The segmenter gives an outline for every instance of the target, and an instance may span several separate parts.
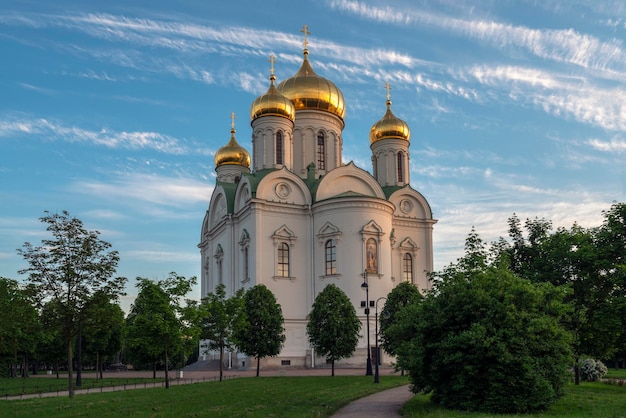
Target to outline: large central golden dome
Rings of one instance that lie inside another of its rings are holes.
[[[329,112],[343,119],[345,114],[345,105],[343,93],[334,83],[327,79],[316,74],[309,63],[308,56],[308,50],[304,49],[304,60],[300,69],[295,75],[279,83],[277,87],[278,91],[291,100],[295,107],[296,111],[301,110],[320,110]]]

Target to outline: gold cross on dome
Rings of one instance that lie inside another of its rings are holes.
[[[304,49],[307,49],[308,44],[307,35],[309,35],[312,33],[308,30],[308,26],[305,24],[301,30],[299,31],[304,33],[304,41],[303,46],[304,44]]]
[[[274,71],[275,57],[272,53],[268,61],[271,63],[271,75],[274,75]]]
[[[235,114],[233,111],[231,114],[231,128],[234,129],[235,127]]]
[[[385,87],[386,91],[387,89],[386,99],[389,100],[390,100],[390,95],[391,87],[389,82],[386,82]]]

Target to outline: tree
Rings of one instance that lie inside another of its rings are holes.
[[[117,354],[121,348],[122,338],[124,323],[124,313],[120,306],[105,293],[101,292],[96,292],[90,299],[87,304],[84,311],[84,317],[83,332],[85,351],[95,356],[96,374],[102,378],[104,357],[108,356],[113,356]]]
[[[243,296],[244,312],[244,320],[235,333],[235,340],[240,350],[248,356],[256,357],[257,363],[256,377],[259,377],[260,365],[260,360],[265,357],[271,357],[279,354],[285,340],[282,310],[273,293],[265,285],[259,284],[247,290]]]
[[[220,381],[223,381],[223,370],[224,354],[225,350],[230,350],[235,347],[234,338],[235,330],[243,326],[243,301],[242,296],[243,292],[238,292],[235,296],[226,299],[225,284],[219,284],[216,288],[215,293],[210,293],[202,299],[199,309],[199,322],[201,330],[200,338],[207,340],[206,350],[218,350],[220,354]]]
[[[323,356],[330,360],[332,369],[331,376],[335,375],[334,371],[335,361],[352,355],[357,347],[361,323],[350,300],[344,292],[334,284],[328,284],[316,297],[311,311],[308,317],[307,328],[308,339],[318,355]]]
[[[606,222],[599,228],[583,228],[575,224],[570,228],[559,228],[553,232],[551,222],[542,219],[526,220],[524,232],[516,215],[509,219],[509,235],[513,244],[499,246],[498,251],[505,254],[510,263],[510,269],[521,276],[535,282],[546,282],[572,289],[566,300],[574,309],[565,326],[574,334],[573,348],[575,355],[573,362],[576,385],[580,381],[578,359],[585,355],[603,359],[616,352],[624,335],[623,318],[626,310],[624,280],[624,260],[626,255],[625,224],[626,204],[614,204],[609,211],[603,212]]]
[[[111,244],[99,238],[99,232],[85,229],[81,220],[70,216],[66,210],[60,214],[47,212],[40,220],[47,225],[46,230],[51,233],[53,239],[42,239],[42,246],[34,246],[27,241],[18,252],[28,263],[29,267],[18,272],[22,274],[28,274],[28,280],[36,291],[41,301],[54,300],[61,315],[63,327],[63,335],[67,349],[68,381],[69,398],[74,397],[73,371],[73,340],[77,332],[77,324],[82,310],[93,293],[99,290],[114,295],[122,294],[126,279],[121,277],[113,278],[117,268],[119,257],[117,251],[110,251]]]
[[[21,366],[23,376],[27,377],[28,365],[28,356],[34,354],[38,341],[41,336],[41,325],[39,321],[38,313],[28,292],[20,286],[17,281],[6,278],[0,277],[0,324],[0,371],[0,376],[5,378],[5,372],[9,371],[9,377],[16,377],[18,366]]]
[[[423,298],[416,286],[408,282],[401,282],[389,293],[379,317],[381,346],[390,355],[395,356],[398,348],[402,342],[406,340],[410,336],[405,336],[394,333],[395,329],[390,329],[393,324],[397,321],[399,312],[415,301]]]
[[[140,291],[132,306],[127,319],[128,328],[127,333],[127,350],[131,353],[131,358],[152,363],[156,372],[156,362],[162,359],[165,369],[165,387],[169,389],[169,365],[172,358],[181,353],[184,347],[184,324],[181,318],[182,307],[179,300],[188,293],[196,281],[195,277],[187,279],[172,272],[167,279],[156,282],[146,278],[137,278],[137,287]]]
[[[563,303],[564,291],[547,283],[534,284],[501,268],[487,267],[482,270],[465,271],[449,269],[445,276],[440,276],[423,300],[415,302],[400,312],[398,326],[406,327],[413,337],[398,348],[398,361],[402,368],[409,371],[413,390],[417,392],[432,392],[432,401],[448,408],[495,413],[527,413],[545,409],[562,395],[564,386],[569,379],[569,367],[571,363],[571,336],[560,324],[567,311],[567,305]]]

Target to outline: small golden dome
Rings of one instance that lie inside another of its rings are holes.
[[[250,169],[251,160],[250,155],[247,150],[238,144],[235,137],[234,121],[231,130],[231,136],[229,142],[215,153],[214,161],[216,169],[217,168],[224,165],[239,165]]]
[[[382,119],[381,119],[373,125],[370,131],[370,144],[386,139],[402,139],[410,142],[410,130],[406,122],[396,117],[391,110],[390,89],[389,83],[386,83],[387,95],[387,99],[386,103],[387,109],[385,114]]]
[[[295,75],[279,83],[277,87],[278,91],[291,100],[296,110],[320,110],[329,112],[343,119],[345,114],[345,105],[343,93],[334,83],[316,74],[312,68],[308,60],[308,50],[304,49],[304,60],[300,69]]]
[[[275,86],[275,82],[276,78],[274,74],[273,64],[274,62],[274,56],[269,57],[272,64],[270,79],[270,86],[267,92],[256,99],[252,104],[250,110],[251,121],[263,116],[277,116],[284,117],[292,121],[295,121],[295,108],[291,100],[280,93]]]

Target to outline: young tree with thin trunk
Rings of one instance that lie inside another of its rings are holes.
[[[277,302],[275,296],[266,286],[260,284],[254,286],[246,291],[243,297],[245,319],[236,331],[235,339],[238,347],[245,355],[256,357],[257,363],[256,377],[259,376],[261,358],[276,356],[280,353],[285,340],[282,311],[281,307]]]
[[[146,278],[137,278],[140,291],[132,306],[127,319],[127,348],[135,359],[141,359],[155,364],[159,360],[163,361],[165,369],[165,387],[169,389],[169,365],[172,358],[181,353],[185,336],[183,332],[185,326],[182,320],[180,301],[191,289],[196,282],[195,276],[189,279],[171,272],[167,279],[156,282]]]
[[[331,375],[335,376],[335,361],[352,355],[357,347],[361,323],[350,300],[344,292],[334,284],[329,284],[316,297],[311,311],[308,317],[307,330],[309,341],[319,356],[323,356],[331,361]]]
[[[111,244],[99,238],[99,232],[86,230],[82,221],[71,216],[66,210],[59,214],[47,212],[40,220],[47,225],[46,229],[53,237],[49,239],[42,239],[42,246],[34,246],[28,241],[17,252],[28,262],[28,267],[18,272],[22,274],[28,274],[28,281],[36,291],[40,301],[54,301],[62,322],[62,333],[67,349],[68,381],[69,398],[74,397],[73,371],[73,342],[77,334],[79,317],[86,303],[94,292],[101,291],[114,295],[123,294],[126,279],[121,277],[113,277],[117,269],[119,258],[118,252],[110,250]]]
[[[198,320],[201,331],[201,338],[207,340],[206,350],[219,351],[220,355],[220,381],[223,381],[223,372],[224,354],[226,350],[230,350],[235,347],[234,340],[234,333],[236,329],[242,326],[244,317],[243,314],[243,301],[242,296],[243,292],[239,292],[234,296],[230,298],[226,298],[225,287],[222,283],[216,287],[215,293],[210,293],[202,299],[198,312]]]

